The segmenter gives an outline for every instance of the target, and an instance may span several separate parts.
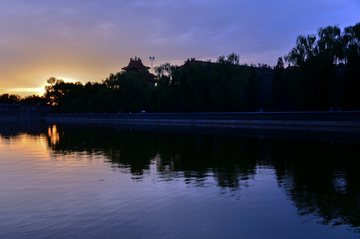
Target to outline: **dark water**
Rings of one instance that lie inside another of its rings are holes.
[[[182,128],[100,127],[85,125],[50,125],[39,123],[15,123],[0,124],[0,238],[360,238],[360,143],[356,133],[332,133],[253,130],[217,130]]]

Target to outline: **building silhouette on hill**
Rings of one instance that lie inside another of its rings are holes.
[[[130,57],[130,61],[128,65],[128,66],[121,68],[127,72],[131,72],[140,73],[144,71],[145,69],[145,71],[150,69],[151,68],[146,66],[142,63],[141,59],[135,56],[135,59],[131,58]]]
[[[154,74],[149,73],[149,71],[150,67],[146,66],[142,63],[142,60],[138,57],[135,56],[135,58],[130,58],[130,62],[129,62],[128,66],[122,68],[122,70],[123,70],[128,73],[129,72],[133,72],[139,74],[145,72],[147,73],[146,81],[150,86],[154,86],[155,82],[154,81]]]

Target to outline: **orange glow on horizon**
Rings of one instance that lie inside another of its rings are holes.
[[[45,92],[45,87],[41,88],[11,88],[7,90],[7,92],[0,93],[1,94],[6,94],[4,93],[10,94],[21,95],[19,96],[23,97],[23,98],[28,96],[33,95],[43,96]]]
[[[4,88],[0,88],[0,95],[5,94],[13,94],[21,96],[23,98],[33,95],[43,96],[44,95],[46,91],[45,90],[46,82],[44,82],[44,86],[40,87],[32,88],[25,88],[21,87],[15,88],[7,88],[9,89]],[[69,78],[62,78],[60,77],[56,79],[60,79],[67,83],[73,83],[80,82],[84,84],[84,82],[81,82],[81,81]]]

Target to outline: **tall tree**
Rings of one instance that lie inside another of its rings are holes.
[[[360,88],[360,23],[357,23],[356,25],[345,28],[344,33],[344,41],[346,46],[345,51],[345,56],[346,68],[345,75],[343,83],[342,98],[342,107],[347,110],[360,110],[360,94],[359,96]]]
[[[339,78],[337,72],[336,64],[340,62],[345,58],[344,53],[344,43],[340,28],[337,26],[329,26],[325,28],[319,28],[317,32],[317,37],[314,35],[302,36],[302,35],[297,38],[296,46],[285,56],[285,60],[298,68],[297,70],[289,69],[285,76],[290,77],[286,81],[299,81],[289,84],[298,88],[291,88],[294,95],[297,95],[298,103],[299,105],[308,109],[324,110],[331,107],[339,105],[336,89],[340,87]]]
[[[247,66],[239,66],[239,56],[232,52],[226,59],[224,55],[219,57],[212,73],[212,77],[214,77],[215,81],[214,87],[211,92],[213,97],[216,110],[241,110],[245,103],[244,100],[244,92],[246,87],[248,83],[249,70]]]

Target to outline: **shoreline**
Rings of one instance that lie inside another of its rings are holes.
[[[24,117],[12,115],[5,116],[0,114],[0,121],[7,122],[20,120],[21,121],[43,120],[49,123],[63,122],[74,123],[114,124],[135,125],[184,126],[207,127],[242,128],[267,129],[270,128],[275,129],[316,130],[326,131],[351,130],[360,131],[360,111],[330,111],[326,112],[233,112],[199,113],[138,113],[128,114],[126,113],[118,114],[48,114],[45,116]]]
[[[0,116],[0,136],[3,135],[13,136],[18,134],[22,131],[34,135],[38,135],[42,134],[47,135],[49,130],[54,127],[58,128],[69,127],[81,128],[85,130],[92,128],[97,128],[112,129],[120,132],[127,131],[142,131],[187,134],[228,136],[235,137],[246,137],[262,139],[271,138],[282,140],[322,141],[326,141],[332,143],[360,143],[360,127],[330,127],[304,126],[284,126],[262,125],[238,125],[234,126],[228,125],[214,125],[211,127],[205,124],[199,125],[184,125],[156,124],[110,123],[105,121],[105,123],[99,122],[77,122],[66,120],[56,122],[51,120],[46,121],[44,118],[26,118],[6,121],[2,121]]]
[[[285,128],[313,128],[319,130],[319,128],[334,128],[343,127],[360,128],[360,111],[353,112],[343,111],[331,111],[329,112],[250,112],[202,113],[144,113],[122,114],[49,114],[43,118],[48,122],[74,122],[89,123],[134,124],[182,126],[216,127],[239,128],[269,128]]]

